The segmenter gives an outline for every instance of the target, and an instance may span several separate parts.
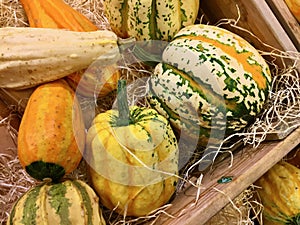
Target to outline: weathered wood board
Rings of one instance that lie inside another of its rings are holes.
[[[264,142],[257,148],[253,148],[249,146],[244,147],[241,151],[235,152],[231,164],[231,158],[227,158],[224,160],[215,164],[212,169],[205,173],[200,186],[200,189],[193,186],[188,187],[181,193],[175,197],[170,208],[165,211],[173,217],[162,214],[158,219],[155,224],[166,225],[180,224],[199,225],[205,224],[209,219],[225,206],[233,199],[252,184],[276,163],[284,157],[300,143],[300,128],[298,128],[283,140],[279,141]],[[229,183],[219,184],[217,181],[224,176],[232,176],[233,180]],[[200,194],[196,202],[197,195],[200,190]]]

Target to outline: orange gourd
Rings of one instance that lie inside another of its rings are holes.
[[[69,29],[75,31],[94,31],[98,28],[87,18],[82,14],[71,7],[62,0],[20,0],[21,3],[24,9],[28,19],[30,27],[58,28],[63,29]]]
[[[34,90],[30,97],[24,112],[19,129],[18,138],[18,157],[23,168],[35,179],[42,180],[46,178],[50,178],[56,181],[75,170],[79,164],[82,158],[82,151],[84,151],[85,141],[85,130],[81,108],[74,92],[65,80],[61,79],[41,85]]]

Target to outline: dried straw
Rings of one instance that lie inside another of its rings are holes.
[[[251,186],[245,190],[233,200],[229,199],[229,204],[227,205],[220,211],[209,220],[205,225],[255,225],[254,220],[259,222],[261,219],[260,217],[263,207],[260,202],[257,201],[255,195],[255,186]],[[221,193],[225,195],[222,191]],[[216,190],[219,191],[221,190]]]

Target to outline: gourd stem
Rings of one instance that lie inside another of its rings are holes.
[[[118,80],[117,97],[117,101],[119,116],[117,119],[117,126],[125,126],[129,125],[130,121],[130,115],[129,108],[127,100],[127,93],[126,84],[126,80]]]

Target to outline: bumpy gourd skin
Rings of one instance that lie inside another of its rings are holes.
[[[7,221],[7,225],[25,225],[34,224],[41,225],[45,224],[62,225],[105,225],[106,223],[102,215],[102,212],[99,207],[99,198],[91,187],[81,180],[66,180],[59,183],[45,183],[32,188],[19,198],[13,207],[9,217]]]
[[[63,29],[42,28],[22,27],[2,27],[0,33],[0,87],[7,88],[23,89],[35,86],[65,77],[73,73],[87,68],[93,63],[100,63],[97,65],[111,65],[115,63],[119,60],[120,54],[118,44],[118,38],[112,31],[106,30],[100,30],[88,32],[80,32]]]
[[[178,156],[176,139],[168,121],[154,110],[134,106],[130,108],[130,125],[122,126],[117,122],[118,110],[111,110],[97,115],[87,135],[87,161],[89,165],[89,171],[94,188],[100,197],[102,203],[107,207],[115,210],[119,213],[134,216],[143,216],[158,208],[168,202],[175,191],[177,180],[176,174],[178,174]]]
[[[58,80],[40,86],[34,90],[28,101],[20,124],[18,136],[18,157],[21,164],[32,177],[41,180],[45,178],[50,178],[53,180],[59,180],[64,174],[68,174],[75,170],[79,164],[82,158],[82,154],[85,144],[85,128],[81,108],[73,90],[68,85],[66,81],[62,80]]]
[[[258,193],[264,208],[263,212],[264,224],[269,225],[296,225],[300,224],[300,169],[296,167],[289,163],[283,161],[276,164],[260,178],[254,183],[260,188],[257,188]]]

